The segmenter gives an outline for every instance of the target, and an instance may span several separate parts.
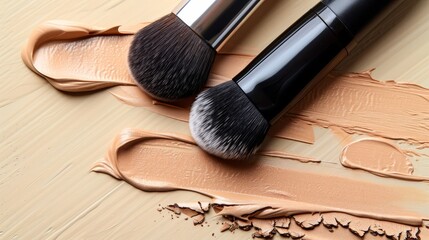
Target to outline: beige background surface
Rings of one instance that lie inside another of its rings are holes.
[[[123,1],[79,0],[71,1],[61,0],[7,1],[1,0],[1,20],[0,69],[0,239],[214,239],[250,239],[250,234],[245,232],[219,233],[218,217],[210,216],[204,227],[195,227],[183,218],[171,220],[170,213],[166,211],[160,213],[156,210],[159,204],[164,206],[170,203],[206,200],[203,196],[187,192],[155,193],[142,192],[122,182],[118,182],[109,176],[90,172],[91,165],[104,156],[107,146],[115,134],[125,127],[135,127],[149,130],[188,133],[187,124],[157,115],[146,110],[125,105],[113,98],[106,90],[88,94],[66,94],[56,90],[25,67],[20,58],[20,50],[33,27],[46,20],[59,19],[79,21],[90,25],[109,26],[120,24],[129,25],[144,21],[151,21],[169,12],[177,4],[178,0],[133,0]],[[406,0],[412,3],[405,6],[389,21],[398,22],[395,28],[381,27],[382,38],[375,40],[370,46],[341,65],[338,69],[350,71],[360,71],[375,67],[374,76],[379,79],[394,79],[429,86],[429,0]],[[256,13],[257,17],[248,21],[224,49],[257,53],[280,32],[317,1],[267,0]],[[325,158],[336,157],[339,150],[332,146],[336,140],[332,134],[323,129],[317,129],[318,143],[308,151],[308,147],[288,141],[276,143],[291,146],[291,150]]]

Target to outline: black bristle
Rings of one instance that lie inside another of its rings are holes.
[[[190,127],[192,135],[199,146],[210,153],[225,159],[246,159],[256,152],[263,141],[270,126],[270,125],[234,81],[230,81],[207,90],[199,94],[191,109],[190,122]]]
[[[217,51],[202,39],[188,26],[174,14],[170,14],[149,25],[137,32],[131,45],[128,59],[129,63],[129,67],[134,78],[141,88],[152,96],[161,100],[172,101],[188,97],[197,93],[202,89],[206,82]]]

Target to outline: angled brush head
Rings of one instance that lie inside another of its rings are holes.
[[[131,45],[128,58],[129,67],[135,80],[142,89],[150,95],[158,99],[166,101],[172,101],[188,97],[197,93],[205,85],[217,51],[202,39],[188,26],[174,14],[169,14],[137,32]]]
[[[263,141],[270,126],[270,125],[234,81],[229,81],[200,93],[191,108],[190,121],[190,129],[193,137],[200,147],[210,153],[225,159],[245,159],[255,153]]]

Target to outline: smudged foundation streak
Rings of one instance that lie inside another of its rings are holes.
[[[267,210],[264,217],[273,217],[280,213],[288,215],[300,213],[315,212],[341,212],[356,216],[384,220],[394,221],[406,224],[421,225],[423,220],[429,218],[429,211],[424,209],[415,210],[413,206],[418,206],[425,202],[429,201],[429,194],[413,188],[397,186],[393,183],[381,182],[372,182],[368,180],[334,176],[325,170],[319,168],[317,172],[308,172],[287,168],[276,167],[265,164],[256,164],[246,167],[237,167],[226,165],[219,160],[205,153],[197,147],[189,137],[185,137],[166,134],[162,135],[136,130],[126,129],[115,140],[109,151],[106,161],[97,164],[93,170],[114,175],[117,179],[123,179],[136,187],[146,191],[162,191],[183,189],[197,192],[220,199],[237,199],[237,195],[247,195],[257,205],[277,209],[270,214]],[[284,184],[292,181],[295,184]],[[272,203],[267,205],[267,200]]]
[[[427,177],[413,176],[413,167],[402,150],[387,142],[371,139],[354,142],[345,147],[340,160],[344,167],[363,170],[375,175],[391,178],[384,181],[373,181],[369,178],[358,179],[335,175],[323,167],[317,171],[279,167],[262,163],[240,168],[224,164],[199,150],[189,137],[166,134],[158,134],[126,129],[114,141],[105,160],[96,164],[93,171],[103,172],[125,181],[145,191],[167,191],[181,189],[198,192],[212,197],[220,214],[235,216],[241,219],[251,218],[255,219],[294,216],[294,222],[302,228],[310,228],[319,224],[347,226],[355,235],[362,236],[369,231],[390,236],[398,236],[402,233],[416,235],[418,230],[403,224],[420,227],[429,217],[428,207],[429,195],[418,185],[397,185],[395,179],[414,181],[427,181]],[[389,81],[383,82],[375,80],[368,72],[352,74],[331,74],[313,86],[302,99],[291,107],[273,128],[272,136],[300,141],[306,143],[314,143],[313,125],[335,130],[339,129],[349,134],[356,133],[384,139],[403,140],[420,148],[428,147],[429,90],[420,86]],[[126,58],[127,50],[135,32],[147,24],[128,27],[96,28],[72,22],[53,21],[42,24],[35,29],[22,52],[22,58],[27,66],[59,90],[70,92],[83,92],[117,86],[110,93],[125,103],[142,107],[169,117],[183,121],[188,121],[190,101],[181,102],[172,106],[164,103],[155,102],[136,87],[128,69]],[[231,79],[252,60],[253,56],[230,53],[220,53],[216,60],[206,87],[211,87]],[[319,160],[280,152],[264,150],[258,155],[298,160],[302,162],[319,162]],[[259,231],[260,236],[269,236],[276,223],[253,220]],[[299,238],[301,234],[278,227],[278,232]],[[231,223],[228,228],[246,223]],[[197,220],[201,220],[201,211]]]

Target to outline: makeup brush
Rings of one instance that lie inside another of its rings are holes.
[[[349,53],[354,43],[362,34],[364,29],[384,11],[399,0],[323,0],[310,10],[262,51],[249,65],[230,81],[204,91],[198,95],[192,106],[190,116],[190,129],[193,137],[198,145],[207,152],[225,159],[244,159],[255,153],[263,141],[271,125],[281,114],[285,108],[312,79],[318,79],[330,70]]]
[[[174,13],[165,16],[137,32],[131,44],[128,60],[131,73],[138,85],[146,92],[153,97],[165,101],[175,101],[196,94],[205,85],[216,54],[216,50],[261,0],[188,0],[182,2]]]

